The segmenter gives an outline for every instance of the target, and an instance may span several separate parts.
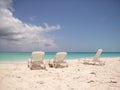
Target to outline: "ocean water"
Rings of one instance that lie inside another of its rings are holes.
[[[20,52],[14,53],[9,53],[3,52],[5,53],[1,52],[0,53],[0,62],[15,61],[15,62],[18,61],[26,61],[31,57],[31,53],[29,52],[24,53],[22,52],[18,53]],[[72,59],[87,58],[89,58],[94,57],[94,56],[96,52],[68,52],[66,59],[69,59],[67,60]],[[120,57],[120,52],[103,52],[101,55],[101,57]],[[56,53],[57,52],[46,52],[45,55],[45,60],[49,60],[54,58]]]

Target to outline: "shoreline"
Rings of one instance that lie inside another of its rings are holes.
[[[14,63],[28,63],[28,60],[23,60],[25,61],[21,60],[23,61],[18,60],[16,61],[0,61],[0,64],[4,64],[7,63],[5,64]],[[70,61],[76,61],[74,60],[78,61],[88,59],[92,59],[94,57],[85,57],[87,58],[82,58],[70,59],[64,59],[69,62]],[[120,57],[101,57],[100,60],[104,60],[113,59],[120,59]],[[44,59],[46,62],[50,60],[53,60],[51,59]]]

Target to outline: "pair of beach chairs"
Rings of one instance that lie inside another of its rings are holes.
[[[46,69],[46,64],[44,58],[45,52],[32,52],[32,55],[31,59],[28,60],[28,68],[29,66],[31,70],[32,69],[35,67],[39,67],[45,69]],[[66,62],[65,57],[67,56],[67,52],[58,52],[53,60],[49,60],[48,65],[51,67],[56,67],[54,68],[61,67],[68,67],[68,63]],[[102,52],[102,49],[98,49],[98,50],[95,55],[93,59],[92,60],[90,59],[83,60],[82,64],[83,62],[83,64],[94,65],[103,65],[106,63],[101,61],[100,60],[100,56]]]
[[[46,69],[46,63],[44,59],[45,52],[32,52],[32,56],[28,61],[28,67],[31,69],[39,67],[39,68]],[[61,67],[67,67],[68,65],[68,64],[65,60],[66,55],[67,57],[67,52],[59,52],[57,53],[56,54],[56,55],[53,60],[49,60],[47,64],[51,67],[56,67],[54,68]]]

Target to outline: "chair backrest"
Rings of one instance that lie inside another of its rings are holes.
[[[44,59],[44,54],[46,53],[39,51],[34,51],[36,52],[32,52],[32,58],[31,56],[32,60],[38,60],[43,61]]]
[[[56,54],[56,55],[54,59],[55,62],[63,62],[65,60],[67,53],[68,52],[59,52],[57,53]]]
[[[100,56],[103,50],[102,49],[98,49],[98,50],[95,55],[93,59],[93,61],[99,61]]]

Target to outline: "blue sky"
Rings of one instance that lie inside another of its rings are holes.
[[[1,40],[0,51],[31,51],[35,50],[54,51],[73,51],[82,52],[91,51],[95,51],[99,48],[102,48],[105,52],[109,51],[120,52],[120,1],[118,0],[5,0],[7,1],[1,0],[5,3],[1,3],[2,6],[0,8],[4,8],[8,10],[10,14],[9,17],[14,24],[15,25],[8,24],[11,28],[12,27],[11,31],[6,29],[5,27],[8,27],[6,23],[4,25],[5,30],[3,32],[3,27],[1,28],[1,34],[0,34],[2,38]],[[19,28],[21,28],[16,31],[15,32],[16,28],[14,25],[18,26]],[[35,34],[33,30],[40,30],[39,34],[35,31]],[[1,13],[8,14],[5,12],[1,11]],[[3,18],[6,18],[7,17],[0,18],[5,22]],[[25,28],[25,30],[21,32],[20,31]],[[32,34],[32,38],[28,38],[31,36]],[[12,45],[10,44],[14,44],[14,46]],[[30,29],[31,31],[28,30]],[[7,33],[9,32],[10,34]],[[23,41],[24,38],[24,43]],[[32,41],[30,42],[27,41]]]

